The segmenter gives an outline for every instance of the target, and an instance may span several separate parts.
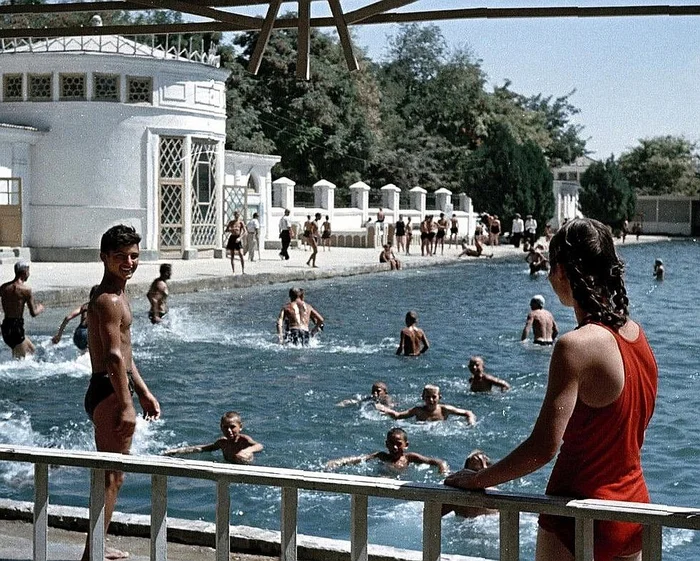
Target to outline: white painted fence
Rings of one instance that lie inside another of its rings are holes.
[[[104,548],[104,470],[151,474],[151,561],[167,560],[167,477],[181,477],[214,480],[217,488],[216,521],[216,561],[228,561],[230,544],[230,484],[267,485],[281,488],[281,561],[297,561],[297,502],[299,489],[351,495],[351,561],[368,560],[367,508],[369,496],[423,502],[423,561],[439,561],[441,553],[441,504],[451,504],[492,508],[500,510],[500,560],[505,561],[519,560],[519,512],[529,512],[568,516],[576,518],[576,561],[593,561],[593,520],[614,520],[644,524],[643,561],[662,560],[662,526],[700,530],[700,509],[672,507],[662,505],[593,500],[570,500],[539,495],[508,494],[496,491],[468,492],[433,484],[424,484],[388,479],[255,466],[234,465],[154,456],[133,456],[85,451],[47,449],[22,446],[0,445],[0,461],[28,462],[35,464],[34,523],[34,561],[46,561],[48,544],[48,488],[49,466],[70,466],[91,469],[89,513],[91,561],[102,561]]]

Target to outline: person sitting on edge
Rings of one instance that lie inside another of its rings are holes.
[[[521,336],[521,340],[524,341],[528,338],[530,328],[532,327],[534,336],[534,343],[538,345],[553,345],[555,340],[558,335],[558,328],[553,316],[549,311],[544,309],[545,303],[545,297],[539,294],[532,297],[530,301],[530,309]]]
[[[376,404],[381,404],[387,406],[392,406],[393,402],[391,397],[388,392],[388,388],[387,384],[381,381],[377,381],[372,385],[371,392],[369,396],[353,398],[343,400],[336,404],[339,407],[345,407],[350,405],[354,405],[366,402],[372,401]]]
[[[463,250],[458,256],[459,257],[467,256],[472,257],[481,257],[483,253],[483,247],[480,238],[482,236],[475,235],[475,250],[468,246],[468,242],[467,237],[463,238],[461,245]],[[493,253],[485,255],[484,256],[489,258],[493,258]]]
[[[530,275],[534,275],[541,270],[545,272],[549,270],[549,262],[543,254],[544,248],[540,243],[535,246],[530,248],[529,252],[525,260],[529,265],[530,271]]]
[[[509,383],[501,379],[486,373],[484,369],[484,362],[482,357],[478,356],[471,356],[468,367],[473,376],[469,379],[471,392],[490,392],[494,386],[500,388],[502,392],[510,389],[511,387]]]
[[[248,464],[253,462],[254,454],[263,450],[263,445],[255,441],[249,436],[242,433],[243,423],[240,414],[235,411],[228,411],[221,417],[220,426],[223,436],[210,444],[196,445],[166,450],[161,454],[168,456],[181,455],[221,450],[226,461],[237,464]]]
[[[390,270],[397,270],[401,269],[401,263],[396,257],[391,247],[391,243],[383,244],[383,249],[379,256],[379,263],[390,263]]]
[[[664,280],[665,272],[662,259],[656,259],[654,265],[654,270],[653,275],[655,279],[660,281]]]
[[[28,262],[19,261],[14,264],[14,279],[0,286],[0,298],[4,315],[1,330],[3,340],[12,350],[12,356],[17,359],[34,354],[35,348],[32,342],[25,334],[23,313],[24,315],[25,303],[31,316],[35,317],[44,311],[43,304],[35,302],[31,289],[26,283],[30,275],[30,267]]]
[[[440,421],[445,420],[451,415],[461,416],[466,418],[471,426],[475,423],[476,417],[472,411],[455,407],[455,406],[439,403],[441,398],[439,386],[429,384],[424,387],[422,394],[424,405],[416,406],[404,411],[398,412],[386,406],[379,404],[376,407],[379,411],[397,420],[415,417],[419,421]]]
[[[405,321],[406,327],[401,330],[400,337],[400,341],[396,351],[397,355],[403,354],[406,356],[417,356],[426,352],[429,348],[429,343],[423,330],[417,327],[417,315],[414,311],[410,311],[406,314]]]
[[[162,319],[168,312],[167,300],[169,293],[167,282],[172,277],[172,266],[169,264],[161,264],[159,271],[159,276],[152,283],[148,291],[147,296],[150,306],[148,317],[152,324],[161,323]]]
[[[453,511],[456,516],[467,518],[473,518],[484,515],[498,514],[499,510],[482,507],[473,507],[457,505],[443,504],[441,513],[443,517]],[[491,465],[491,459],[482,451],[475,448],[467,457],[464,464],[464,470],[468,470],[472,472],[477,472]]]
[[[324,319],[311,305],[304,302],[304,290],[301,288],[291,288],[289,291],[290,302],[283,306],[278,317],[277,324],[277,333],[280,344],[289,343],[304,346],[308,345],[310,338],[314,336],[324,328]],[[309,331],[309,325],[310,321],[314,321],[314,327],[312,331]]]
[[[81,351],[87,351],[88,347],[88,322],[87,318],[89,301],[93,298],[100,286],[95,284],[90,291],[88,301],[72,311],[65,317],[57,332],[51,340],[53,344],[58,344],[68,323],[76,317],[80,317],[79,325],[76,328],[73,335],[73,343]]]
[[[396,427],[388,431],[385,444],[388,451],[379,451],[364,455],[338,458],[327,462],[324,467],[331,470],[341,466],[356,464],[376,459],[382,462],[394,470],[401,471],[407,468],[409,464],[426,464],[436,466],[441,474],[445,474],[449,472],[448,464],[444,460],[436,458],[424,456],[420,454],[406,451],[409,445],[407,434],[403,429]]]

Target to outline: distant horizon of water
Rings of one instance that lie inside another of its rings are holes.
[[[328,459],[383,450],[386,431],[400,425],[409,434],[410,450],[445,459],[453,470],[459,469],[470,450],[480,448],[496,461],[529,435],[544,395],[551,349],[519,342],[531,296],[543,294],[563,333],[575,327],[573,312],[561,306],[543,274],[531,278],[524,261],[472,260],[451,265],[306,282],[307,300],[325,316],[326,329],[308,350],[278,346],[274,322],[292,283],[172,296],[168,325],[154,327],[148,322],[146,298],[131,302],[136,316],[132,330],[136,364],[164,410],[162,419],[154,423],[138,422],[132,453],[157,454],[170,447],[213,442],[219,435],[219,417],[231,408],[241,413],[245,432],[265,445],[255,464],[318,471]],[[700,378],[697,356],[696,314],[692,303],[697,292],[700,245],[693,240],[618,247],[627,268],[626,278],[632,317],[643,325],[659,363],[659,396],[643,449],[643,467],[654,503],[695,507],[699,498],[697,470],[700,392],[689,391]],[[89,375],[67,333],[57,347],[49,343],[67,309],[52,308],[26,324],[38,351],[35,359],[13,362],[6,346],[0,350],[0,443],[72,449],[94,449],[92,428],[82,407]],[[440,385],[443,402],[474,410],[478,420],[473,428],[458,417],[434,424],[392,420],[367,406],[336,408],[337,401],[367,393],[375,380],[384,380],[401,409],[420,403],[421,388],[429,382]],[[370,498],[368,517],[370,543],[420,550],[422,504]],[[349,496],[302,491],[299,498],[299,529],[301,533],[349,540]],[[498,558],[498,516],[462,520],[451,515],[443,519],[443,552]],[[279,530],[279,491],[272,487],[232,485],[231,523]],[[216,488],[211,481],[169,479],[168,516],[214,521]],[[57,468],[50,470],[50,499],[53,504],[88,507],[89,470]],[[415,310],[432,348],[420,358],[397,357],[394,353],[406,311]],[[31,501],[33,482],[31,464],[1,463],[0,468],[0,497]],[[507,393],[471,394],[466,363],[474,353],[483,356],[487,371],[509,381],[514,388]],[[128,474],[116,508],[122,512],[146,514],[150,511],[150,477]],[[665,529],[664,560],[700,559],[700,543],[692,530]],[[498,488],[507,492],[543,493],[552,465]],[[521,514],[521,546],[524,558],[532,558],[537,528],[535,514]],[[433,468],[420,465],[401,474],[401,479],[439,483],[442,479]],[[345,473],[387,476],[375,463],[340,468]],[[662,257],[668,278],[661,283],[652,279],[653,261]],[[219,452],[190,456],[222,463]]]

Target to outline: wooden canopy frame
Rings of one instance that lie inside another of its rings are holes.
[[[548,18],[581,17],[658,16],[700,16],[700,5],[657,5],[546,7],[467,7],[472,2],[464,1],[465,8],[396,11],[419,0],[368,0],[364,7],[344,12],[341,0],[113,0],[83,2],[58,0],[49,4],[0,4],[0,15],[17,15],[151,10],[156,9],[169,10],[207,18],[211,21],[174,24],[115,25],[96,27],[28,27],[0,29],[0,40],[23,37],[44,38],[64,36],[173,34],[191,33],[257,31],[259,35],[249,66],[250,72],[257,73],[266,46],[273,30],[295,28],[300,32],[297,65],[297,76],[306,80],[309,76],[310,28],[334,27],[338,33],[348,67],[352,71],[358,68],[350,38],[349,26],[361,24],[404,23],[486,18]],[[235,8],[268,5],[265,18],[253,17],[236,13]],[[311,2],[323,2],[328,4],[332,15],[328,17],[311,17]],[[279,11],[283,2],[297,4],[298,18],[279,18]]]

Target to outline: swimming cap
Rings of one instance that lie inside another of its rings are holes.
[[[543,307],[545,306],[545,300],[544,296],[538,294],[534,296],[533,296],[531,300],[531,302],[536,301],[537,303],[538,301],[542,308]]]

